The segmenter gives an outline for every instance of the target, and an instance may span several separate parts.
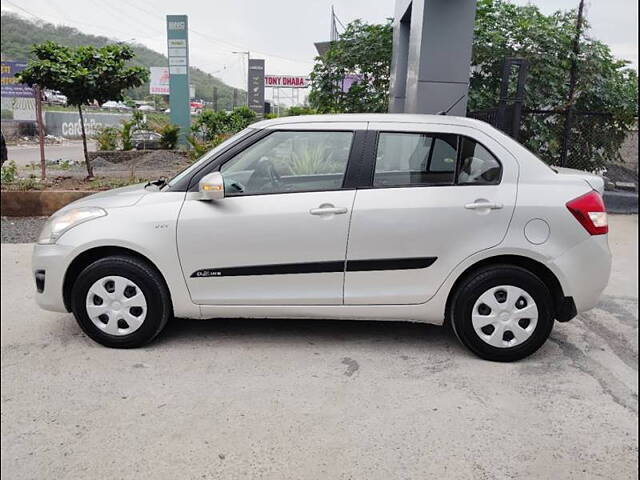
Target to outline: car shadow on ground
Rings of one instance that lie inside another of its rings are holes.
[[[173,319],[154,342],[156,345],[198,341],[206,341],[226,339],[241,339],[262,342],[285,341],[294,342],[299,341],[365,343],[389,346],[396,344],[405,346],[408,344],[426,348],[436,345],[446,349],[453,348],[462,349],[451,328],[419,323],[384,321],[331,320],[315,319],[215,319],[207,320]]]

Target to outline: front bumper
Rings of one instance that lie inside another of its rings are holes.
[[[43,309],[57,312],[66,312],[68,311],[64,304],[63,291],[64,276],[70,261],[72,248],[68,246],[55,244],[51,245],[42,245],[36,244],[33,251],[32,258],[32,269],[36,290],[35,298],[38,305]]]

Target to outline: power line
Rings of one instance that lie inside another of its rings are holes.
[[[154,35],[165,35],[165,33],[162,29],[156,28],[149,24],[132,20],[129,16],[125,14],[121,11],[113,7],[109,4],[109,0],[102,0],[102,6],[107,8],[110,12],[114,13],[118,17],[138,29],[142,26],[149,32],[153,32]]]
[[[48,20],[27,10],[10,0],[4,0],[9,4],[15,8],[23,12],[37,20],[47,23],[51,24],[52,20]],[[73,24],[92,28],[104,31],[104,27],[97,25],[70,19],[65,15],[62,15],[61,18],[63,18],[65,23],[69,24]],[[115,31],[119,33],[120,35],[127,36],[131,34],[131,31],[127,32],[109,27],[110,29]],[[106,33],[100,34],[93,34],[104,36],[108,38],[110,34]],[[77,28],[73,25],[68,25],[74,28]],[[141,37],[144,38],[153,38],[151,37]]]
[[[306,63],[310,64],[314,62],[300,59],[294,59],[270,53],[251,49],[237,43],[227,41],[199,31],[190,26],[188,30],[208,40],[213,43],[217,43],[227,45],[233,49],[240,49],[252,51],[264,56],[268,56],[295,63]],[[157,18],[165,18],[158,17],[157,13],[142,8],[138,5],[131,3],[129,6],[134,8],[143,13],[148,15],[152,15]]]

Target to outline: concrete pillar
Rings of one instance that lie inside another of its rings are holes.
[[[460,98],[464,96],[450,111],[450,115],[465,116],[466,109],[476,5],[476,0],[397,0],[395,14],[389,111],[395,113],[436,113],[446,110]]]

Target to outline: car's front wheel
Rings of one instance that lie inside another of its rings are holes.
[[[490,360],[507,362],[521,359],[533,353],[541,347],[548,337],[553,327],[553,307],[551,301],[551,295],[546,285],[533,273],[521,267],[509,265],[497,265],[484,268],[465,278],[459,286],[451,303],[451,318],[454,331],[462,343],[478,356]]]
[[[172,315],[172,310],[169,292],[160,274],[145,262],[133,257],[125,256],[111,256],[96,261],[87,266],[80,274],[74,284],[72,292],[72,311],[81,328],[89,337],[107,347],[120,348],[134,348],[145,344],[157,336]]]

